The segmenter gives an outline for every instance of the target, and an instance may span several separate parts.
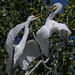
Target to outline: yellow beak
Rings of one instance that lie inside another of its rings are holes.
[[[40,14],[40,13],[36,15],[32,18],[37,18],[41,17]]]
[[[51,9],[49,12],[53,11],[54,7],[56,7],[56,5],[50,7],[47,7]]]

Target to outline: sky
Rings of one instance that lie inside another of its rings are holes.
[[[50,0],[51,2],[51,6],[53,2],[54,3],[58,3],[58,2],[62,4],[64,6],[66,6],[67,2],[67,0]]]
[[[49,7],[53,5],[53,3],[60,3],[64,6],[62,7],[65,7],[67,3],[67,0],[50,0],[51,4],[50,2],[50,5],[47,6]],[[43,4],[44,6],[47,0],[43,0],[45,1]],[[62,8],[62,13],[64,11]]]

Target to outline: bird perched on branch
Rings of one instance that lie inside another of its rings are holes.
[[[48,52],[49,44],[48,38],[52,36],[51,35],[54,33],[52,32],[57,32],[58,31],[60,35],[60,36],[65,38],[66,31],[67,33],[67,38],[71,33],[69,29],[68,29],[66,25],[61,23],[57,23],[56,21],[52,20],[55,15],[62,9],[62,5],[60,3],[56,3],[51,7],[48,8],[53,8],[49,11],[56,10],[50,14],[46,21],[45,25],[43,26],[37,31],[36,36],[37,39],[43,54],[46,56],[48,56]],[[17,60],[20,66],[23,70],[27,69],[27,68],[29,65],[33,60],[34,59],[35,59],[40,56],[40,54],[38,46],[36,42],[37,41],[31,40],[27,41],[27,44],[26,41],[28,34],[25,33],[29,33],[27,32],[28,30],[28,25],[26,29],[25,27],[26,32],[25,30],[24,34],[22,40],[20,40],[24,43],[19,42],[22,43],[18,45],[14,48],[16,49],[15,52],[14,59],[14,63],[15,65]],[[8,54],[12,57],[9,52],[10,48],[10,47],[13,48],[7,43],[6,45],[8,46],[7,50]],[[22,49],[19,48],[20,45],[23,46]],[[24,36],[26,37],[25,40],[23,41]],[[10,50],[12,51],[14,49]],[[10,60],[11,60],[11,59],[9,56]],[[37,17],[39,16],[34,16]],[[10,41],[9,43],[11,44]],[[20,49],[20,52],[17,51],[19,51]],[[26,43],[26,47],[25,45]],[[8,62],[10,62],[9,60]],[[26,25],[25,26],[26,28]],[[13,41],[12,42],[13,44]],[[25,35],[26,34],[26,36]]]
[[[13,56],[13,50],[14,50],[14,58],[13,58],[14,60],[13,60],[13,68],[15,67],[19,58],[22,54],[25,47],[26,41],[28,36],[28,37],[29,31],[28,27],[31,21],[35,20],[40,17],[39,14],[38,15],[35,15],[36,16],[32,15],[28,17],[27,21],[16,26],[17,26],[10,30],[6,40],[7,39],[5,44],[5,47],[6,47],[6,52],[8,53],[9,59],[7,62],[6,72],[9,73],[11,72],[11,65],[12,65],[12,56]],[[24,28],[25,30],[24,30],[24,35],[23,35],[22,39],[18,45],[13,45],[13,42],[14,42],[15,37],[17,36],[18,33],[19,33],[22,28]],[[25,27],[25,28],[24,27]]]
[[[71,34],[71,32],[69,29],[65,24],[62,23],[59,23],[53,20],[54,17],[57,13],[59,13],[59,11],[61,11],[62,8],[62,4],[59,3],[56,3],[53,6],[49,7],[51,9],[50,12],[53,11],[48,17],[46,20],[46,22],[45,25],[42,26],[37,32],[36,34],[36,37],[39,42],[39,45],[40,45],[42,52],[45,56],[48,56],[48,52],[49,50],[48,50],[49,49],[49,39],[53,33],[53,32],[58,32],[61,38],[65,38],[65,35],[67,39],[68,37]],[[55,10],[54,12],[53,10]],[[67,35],[67,36],[66,35]]]

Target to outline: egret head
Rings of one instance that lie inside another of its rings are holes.
[[[57,9],[60,10],[62,9],[62,4],[60,3],[54,3],[56,4],[52,4],[54,5],[48,8],[51,8],[50,12]]]
[[[52,6],[56,6],[54,7],[54,11],[56,9],[62,9],[62,4],[58,3],[56,3]]]
[[[34,15],[29,16],[27,20],[32,21],[37,19],[42,16],[38,16],[41,14],[37,14],[37,15],[34,16]]]

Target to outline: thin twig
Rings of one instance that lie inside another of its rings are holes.
[[[41,63],[43,63],[41,59],[36,65],[29,73],[28,73],[24,75],[30,75]],[[59,58],[62,56],[68,55],[71,54],[75,54],[75,53],[66,53],[68,54],[64,54],[60,56]],[[46,64],[48,62],[49,58],[47,58],[45,62]],[[51,72],[54,70],[51,70],[53,69],[49,70]],[[52,60],[52,59],[51,58],[51,60]]]
[[[54,47],[51,52],[49,56],[45,62],[46,64],[48,62],[53,54],[54,51],[56,47],[56,43],[54,46]]]
[[[44,60],[41,48],[40,47],[39,42],[36,37],[33,31],[33,35],[36,42],[39,48],[40,52],[40,53],[42,60]]]
[[[57,75],[57,68],[59,56],[59,48],[61,45],[61,40],[59,36],[59,40],[57,41],[59,41],[59,45],[57,46],[59,46],[57,52],[57,56],[55,68],[55,74]],[[58,31],[58,33],[59,33],[59,32]],[[57,36],[58,36],[58,35],[57,34]]]
[[[66,24],[68,27],[68,14],[67,16],[67,20]]]
[[[44,63],[42,62],[44,61],[40,60],[31,71],[25,74],[26,75],[30,75],[41,63]],[[50,58],[47,58],[45,62],[46,63],[48,62],[46,61]],[[51,67],[50,70],[51,71],[53,71]]]
[[[44,65],[47,69],[52,69],[48,67],[47,67],[44,60],[43,55],[41,48],[39,44],[39,42],[36,37],[33,31],[33,35],[36,41],[39,48],[41,57]]]
[[[25,75],[29,75],[41,64],[39,63],[43,63],[46,68],[51,70],[51,68],[48,68],[45,64],[45,62],[46,64],[49,58],[45,61],[44,60],[43,55],[41,51],[41,49],[38,43],[39,43],[36,37],[35,36],[34,32],[33,34],[35,39],[38,45],[40,52],[40,53],[42,60],[39,61],[33,69],[29,72],[27,71]]]
[[[33,69],[29,72],[24,75],[29,75],[39,66],[42,62],[42,60],[40,60]]]

